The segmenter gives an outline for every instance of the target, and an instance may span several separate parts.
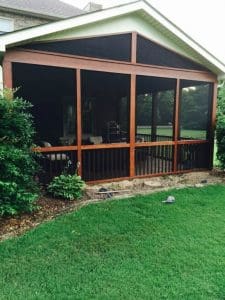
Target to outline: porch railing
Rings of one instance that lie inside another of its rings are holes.
[[[210,144],[206,141],[180,141],[177,145],[174,141],[152,145],[147,145],[138,143],[135,149],[135,158],[134,162],[135,172],[135,177],[153,175],[157,175],[177,173],[186,171],[210,168]],[[130,145],[126,144],[118,146],[116,144],[111,146],[101,145],[84,146],[81,150],[81,168],[82,178],[86,181],[95,181],[121,178],[129,178],[130,174]],[[46,184],[55,176],[59,175],[66,170],[67,173],[74,173],[77,167],[78,154],[76,146],[74,149],[67,150],[66,147],[57,149],[53,148],[47,149],[45,148],[43,152],[41,148],[39,148],[40,155],[38,159],[41,165],[41,170],[39,175],[40,181]],[[173,159],[176,152],[176,160]]]
[[[38,158],[37,158],[40,165],[39,178],[39,179],[41,183],[46,184],[50,182],[53,178],[53,177],[58,176],[64,172],[66,172],[72,174],[76,170],[77,164],[77,152],[75,151],[65,151],[67,150],[60,151],[48,150],[50,151],[41,152],[40,148],[39,153]]]

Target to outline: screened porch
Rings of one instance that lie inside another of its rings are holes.
[[[29,44],[11,53],[10,60],[12,67],[12,82],[14,87],[20,87],[17,94],[33,103],[32,113],[36,130],[35,143],[35,151],[41,152],[40,161],[42,168],[40,180],[46,183],[53,177],[66,170],[71,173],[78,169],[84,180],[91,182],[186,172],[193,170],[209,169],[212,165],[213,129],[212,122],[214,89],[215,81],[213,75],[202,66],[154,43],[135,33],[112,36],[34,44]]]

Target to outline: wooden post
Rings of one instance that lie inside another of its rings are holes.
[[[78,69],[76,71],[76,99],[77,117],[77,160],[79,163],[78,173],[81,177],[82,175],[82,155],[81,151],[82,137],[82,123],[81,125],[82,120],[82,116],[81,99],[81,71],[82,70]]]
[[[4,58],[2,67],[3,69],[3,87],[6,88],[13,88],[12,71],[12,62],[10,61],[6,61]]]
[[[136,123],[135,119],[136,109],[136,76],[135,74],[131,74],[130,87],[130,177],[134,177],[135,175],[135,147]],[[136,32],[132,32],[131,49],[131,63],[135,64],[136,63],[137,43],[137,34]]]
[[[130,88],[130,177],[134,177],[135,175],[135,112],[136,94],[136,75],[134,74],[131,75]]]
[[[177,171],[178,155],[178,143],[180,127],[179,120],[179,111],[180,93],[180,79],[177,79],[176,89],[176,93],[174,107],[174,113],[173,130],[173,134],[175,145],[174,143],[173,160],[173,171],[175,172]]]
[[[137,57],[137,32],[132,32],[131,50],[131,61],[134,65],[136,63]]]
[[[154,142],[156,141],[157,131],[157,110],[158,102],[157,104],[158,96],[158,92],[153,92],[152,95],[152,112],[151,133],[151,141]]]

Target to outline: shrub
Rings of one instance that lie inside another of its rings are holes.
[[[223,82],[219,87],[218,93],[218,97],[217,116],[217,126],[216,130],[217,148],[217,157],[220,162],[221,168],[225,169],[225,87]]]
[[[14,91],[6,88],[0,96],[0,216],[7,215],[13,215],[22,212],[29,212],[35,209],[35,201],[38,197],[37,193],[38,189],[34,179],[38,166],[35,160],[34,155],[31,149],[33,145],[32,143],[34,134],[34,131],[32,117],[28,111],[31,106],[29,102],[14,96]]]
[[[224,169],[225,169],[225,119],[218,119],[217,124],[216,134],[217,142],[217,157],[220,163],[221,168]]]
[[[34,205],[34,203],[37,197],[37,194],[30,192],[26,191],[25,189],[21,189],[15,182],[6,182],[0,181],[0,216],[7,215],[14,215],[21,211],[32,212],[35,207],[36,209],[36,205]]]
[[[74,200],[80,198],[82,195],[85,184],[81,177],[75,174],[73,175],[61,174],[60,176],[54,177],[52,181],[49,185],[47,189],[48,191],[52,196],[69,200]]]

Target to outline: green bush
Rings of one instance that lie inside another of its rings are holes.
[[[218,92],[218,97],[217,116],[217,126],[216,131],[217,149],[217,157],[220,163],[221,168],[224,169],[225,169],[225,86],[223,82],[219,87]]]
[[[35,193],[29,192],[24,189],[22,189],[14,182],[6,182],[0,181],[0,192],[1,196],[0,203],[0,216],[7,215],[14,215],[21,211],[32,212],[35,207],[36,207],[33,203],[36,199],[37,195]]]
[[[225,118],[224,120],[220,119],[218,119],[217,124],[216,134],[217,142],[217,157],[220,163],[221,168],[224,169],[225,169]]]
[[[75,174],[73,175],[61,174],[60,176],[54,177],[52,181],[49,185],[47,189],[50,194],[54,197],[56,197],[69,200],[74,200],[80,198],[82,195],[85,184],[81,177]]]
[[[34,154],[31,149],[33,145],[32,142],[33,141],[34,131],[32,117],[28,111],[31,106],[29,102],[14,96],[14,91],[6,88],[0,96],[0,216],[9,215],[13,215],[22,212],[30,212],[36,208],[35,201],[38,196],[38,190],[37,185],[34,179],[38,166],[35,160]]]

